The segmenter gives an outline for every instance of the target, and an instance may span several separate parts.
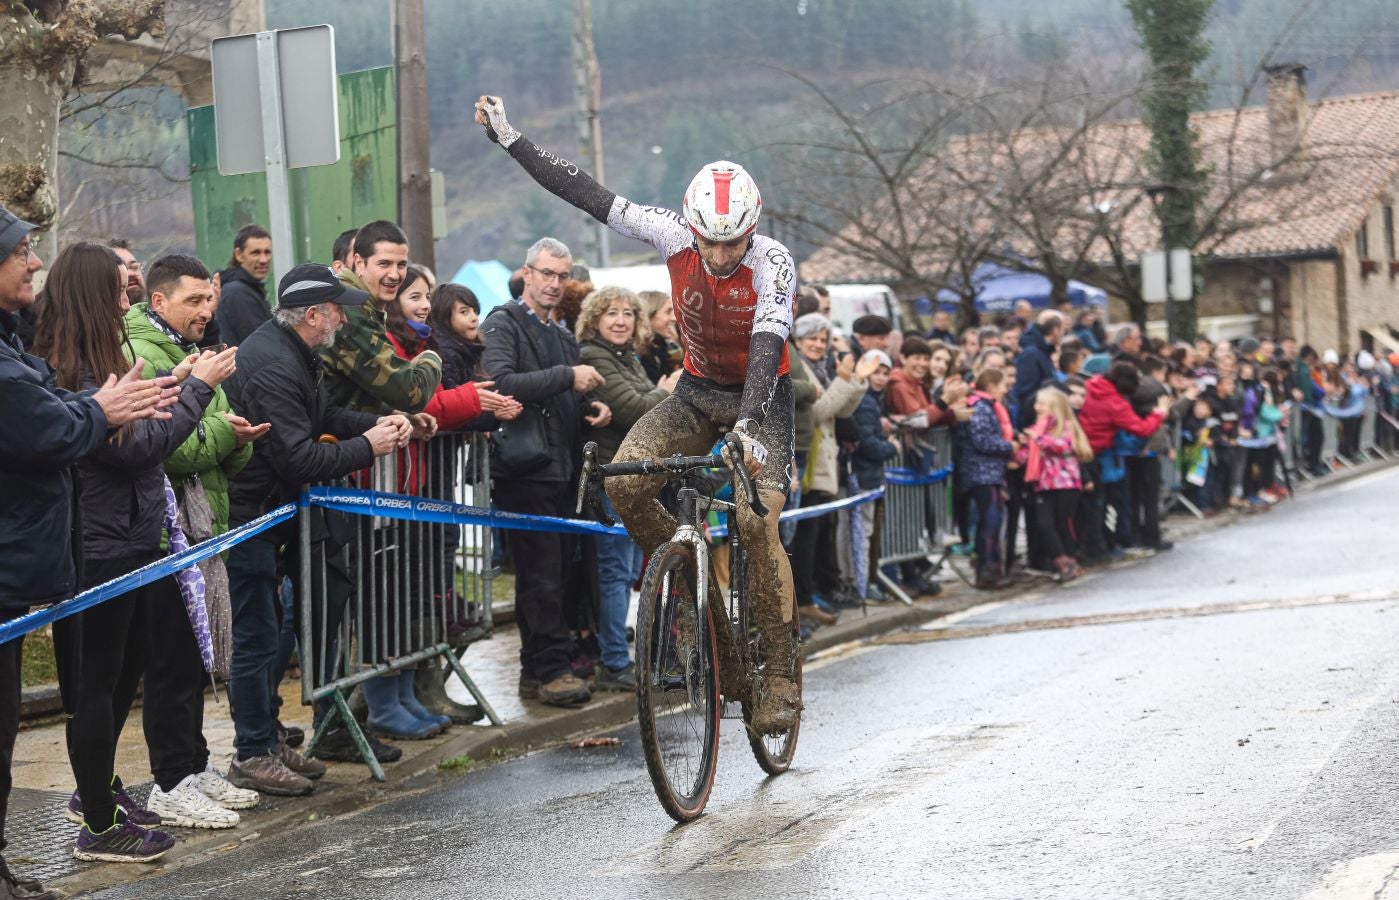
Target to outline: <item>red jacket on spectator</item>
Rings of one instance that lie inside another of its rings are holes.
[[[1154,433],[1162,425],[1164,414],[1157,409],[1144,418],[1137,415],[1128,399],[1122,396],[1108,379],[1100,374],[1087,379],[1086,388],[1087,395],[1078,419],[1095,453],[1100,453],[1110,448],[1118,430],[1124,430],[1133,435],[1145,438]]]
[[[926,410],[930,427],[942,424],[951,424],[955,417],[953,413],[937,404],[923,384],[909,376],[901,366],[893,370],[885,394],[885,402],[890,413],[902,416],[912,415],[918,412]]]
[[[441,431],[456,431],[483,413],[476,387],[473,383],[467,382],[455,388],[446,389],[439,383],[431,399],[423,411],[435,418]],[[388,339],[400,358],[411,360],[412,356],[392,334],[386,334]]]

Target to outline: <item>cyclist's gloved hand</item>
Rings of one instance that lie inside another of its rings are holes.
[[[508,149],[520,136],[507,120],[502,98],[482,94],[475,105],[475,119],[477,123],[483,125],[489,138],[499,144],[503,148]]]
[[[738,437],[743,446],[745,464],[751,477],[756,477],[766,461],[768,450],[749,430],[757,430],[752,420],[745,420],[735,425],[734,432]]]

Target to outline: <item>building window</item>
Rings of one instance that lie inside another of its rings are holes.
[[[1360,226],[1356,234],[1356,250],[1358,258],[1363,260],[1370,258],[1368,240],[1368,222]]]
[[[1396,258],[1396,242],[1394,209],[1391,205],[1384,208],[1384,221],[1385,239],[1387,254],[1387,258],[1393,262]]]

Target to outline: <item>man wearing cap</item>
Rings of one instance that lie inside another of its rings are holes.
[[[850,327],[857,345],[853,349],[858,356],[876,349],[887,354],[889,350],[888,345],[892,327],[887,318],[876,314],[866,314],[855,319]]]
[[[138,418],[169,417],[162,409],[176,398],[164,396],[174,379],[141,380],[139,364],[120,380],[111,379],[98,391],[70,392],[57,388],[53,371],[46,361],[27,353],[16,334],[19,313],[34,303],[33,276],[42,266],[30,232],[36,227],[0,207],[0,498],[0,620],[10,620],[26,613],[31,605],[52,603],[72,597],[78,581],[72,545],[74,493],[70,467],[100,444],[110,430]],[[0,849],[4,848],[3,831],[11,783],[10,769],[20,710],[22,637],[0,644]],[[57,898],[36,881],[14,875],[0,857],[0,898]]]
[[[318,351],[331,345],[344,321],[343,307],[364,306],[370,295],[344,285],[325,264],[303,264],[286,273],[279,286],[279,303],[270,319],[240,345],[240,371],[224,385],[233,406],[246,420],[271,424],[271,430],[255,443],[252,458],[230,487],[230,526],[238,526],[298,497],[304,485],[326,481],[369,466],[373,460],[407,444],[413,428],[403,415],[378,416],[333,406],[322,383],[322,367]],[[282,757],[272,704],[280,674],[276,669],[279,630],[277,589],[278,547],[283,544],[283,570],[295,580],[301,576],[296,520],[232,548],[227,566],[233,618],[233,652],[229,690],[234,716],[236,753],[228,775],[233,784],[271,794],[304,795],[313,789],[312,781],[288,769]],[[316,635],[335,635],[351,588],[343,551],[355,529],[313,509],[311,521],[313,596],[327,598],[313,610]],[[323,658],[323,646],[303,648],[303,666]],[[335,654],[326,652],[327,668],[333,667]],[[322,434],[334,435],[336,442],[321,442]]]

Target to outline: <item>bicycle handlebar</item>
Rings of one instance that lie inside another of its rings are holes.
[[[742,485],[749,506],[760,516],[767,517],[768,510],[759,497],[752,479],[743,463],[743,449],[741,439],[734,433],[725,434],[721,453],[703,456],[674,456],[661,460],[650,459],[604,464],[597,464],[597,444],[589,441],[583,451],[584,460],[580,480],[575,514],[582,515],[586,504],[604,524],[611,526],[615,521],[606,512],[596,492],[603,479],[611,477],[657,475],[680,475],[699,468],[728,468]],[[738,462],[732,466],[728,458],[731,453]]]

